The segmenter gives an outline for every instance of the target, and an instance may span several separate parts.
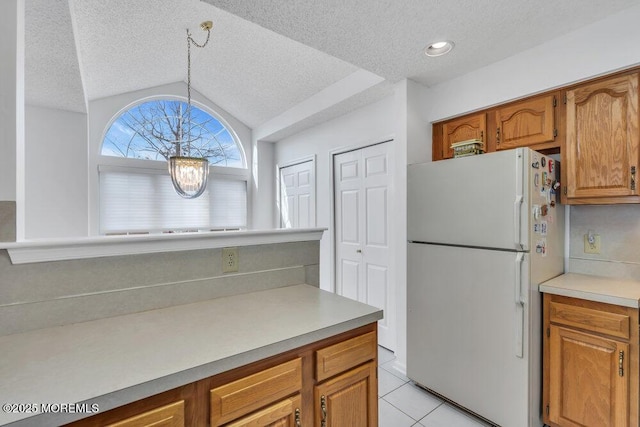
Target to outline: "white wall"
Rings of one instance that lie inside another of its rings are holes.
[[[143,100],[163,97],[186,98],[187,87],[184,81],[90,101],[88,109],[88,148],[89,168],[88,172],[89,190],[89,235],[99,235],[99,203],[98,199],[99,189],[98,171],[99,157],[104,134],[112,122],[121,113],[133,105]],[[213,112],[230,131],[234,133],[242,145],[246,159],[246,163],[249,168],[252,163],[251,140],[251,129],[233,116],[196,91],[192,89],[192,102],[197,105]],[[250,201],[252,194],[247,194]],[[249,193],[252,188],[248,188]]]
[[[391,203],[393,207],[393,214],[390,245],[393,255],[389,263],[396,292],[394,296],[396,310],[394,322],[397,326],[396,360],[397,368],[400,372],[405,372],[406,348],[406,185],[407,138],[422,139],[427,129],[421,119],[409,120],[408,116],[417,117],[414,107],[422,98],[411,95],[418,85],[406,80],[396,84],[393,95],[341,117],[322,124],[275,143],[275,161],[278,166],[312,156],[316,156],[316,206],[317,226],[328,228],[320,243],[320,285],[322,289],[333,291],[335,283],[332,246],[334,241],[332,202],[332,178],[333,154],[362,147],[391,139],[394,163],[390,170],[394,171]],[[276,182],[276,168],[272,168],[273,174],[271,181],[274,189]],[[274,212],[272,226],[278,226],[278,213]],[[272,200],[271,211],[276,208]]]
[[[26,184],[25,217],[26,239],[87,236],[88,228],[87,137],[87,118],[85,114],[32,106],[26,106]]]
[[[24,238],[24,91],[24,63],[25,5],[24,0],[3,0],[0,4],[0,150],[0,201],[16,201],[16,237],[19,241]]]
[[[640,63],[640,50],[637,45],[640,40],[640,5],[639,5],[548,42],[458,78],[430,88],[423,115],[427,123],[473,111],[510,100],[541,92]]]
[[[18,47],[19,39],[24,37],[24,29],[19,29],[20,22],[19,3],[24,3],[13,0],[5,0],[0,3],[0,58],[3,58],[0,62],[0,150],[3,154],[0,158],[0,200],[16,201],[16,164],[17,116],[19,107],[17,98],[17,94],[20,90],[24,93],[24,75],[18,76],[17,74],[21,51]],[[18,80],[22,80],[22,89],[18,88]]]
[[[275,143],[275,164],[285,164],[300,159],[316,155],[316,184],[317,188],[316,213],[318,227],[330,227],[332,219],[331,204],[331,178],[332,158],[330,153],[337,150],[361,147],[390,139],[395,131],[394,97],[389,97],[362,108],[342,117],[327,122]],[[324,233],[320,246],[320,287],[327,290],[333,290],[333,280],[331,270],[331,231]],[[259,167],[272,169],[270,186],[275,189],[276,181],[274,165],[260,162]],[[268,207],[259,207],[256,212],[259,216],[263,209],[273,212],[275,205],[275,191]],[[278,227],[278,215],[272,215],[271,227]]]
[[[251,179],[250,184],[251,190],[249,199],[250,203],[249,209],[250,213],[250,228],[255,229],[268,229],[279,227],[278,217],[276,211],[276,191],[274,185],[276,178],[276,162],[274,158],[275,148],[275,144],[270,142],[256,142],[254,137],[252,144],[253,155]]]

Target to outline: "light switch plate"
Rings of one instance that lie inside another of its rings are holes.
[[[222,269],[223,273],[238,272],[238,247],[233,247],[229,248],[222,248]]]
[[[592,235],[593,239],[593,243],[589,243],[589,235],[585,233],[584,238],[584,253],[593,254],[600,254],[601,250],[601,240],[600,235],[596,234]]]

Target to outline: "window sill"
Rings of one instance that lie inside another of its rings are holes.
[[[72,239],[40,240],[26,241],[11,243],[0,243],[0,249],[6,249],[13,264],[23,264],[63,260],[80,259],[150,253],[181,251],[216,248],[320,240],[326,228],[311,228],[307,229],[287,229],[231,231],[188,233],[180,234],[108,236]]]

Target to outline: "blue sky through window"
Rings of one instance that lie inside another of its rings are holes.
[[[163,161],[176,154],[177,148],[180,147],[181,155],[186,156],[208,158],[211,165],[234,167],[244,167],[239,147],[231,134],[221,122],[206,112],[192,105],[190,114],[188,114],[186,102],[163,99],[144,102],[129,109],[119,116],[111,125],[104,137],[101,155]]]

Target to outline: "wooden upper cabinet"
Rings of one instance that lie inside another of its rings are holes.
[[[442,154],[442,158],[453,158],[453,150],[449,147],[454,143],[472,139],[477,139],[485,141],[486,129],[486,113],[481,113],[456,119],[443,123],[442,128],[442,142],[441,146]]]
[[[495,112],[495,124],[496,128],[495,141],[496,150],[501,150],[541,144],[553,145],[557,133],[555,119],[555,108],[557,101],[555,95],[545,95],[497,108]]]
[[[566,173],[565,183],[566,203],[619,203],[640,202],[637,196],[636,171],[638,166],[639,146],[640,141],[638,107],[638,74],[634,73],[588,83],[567,91],[566,96],[566,145],[563,151],[563,166]]]

